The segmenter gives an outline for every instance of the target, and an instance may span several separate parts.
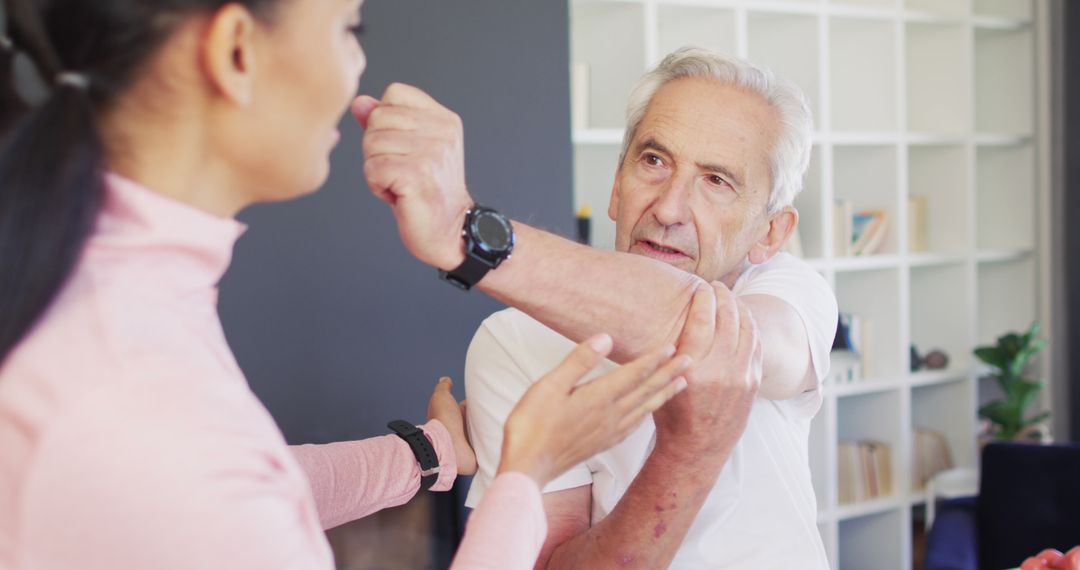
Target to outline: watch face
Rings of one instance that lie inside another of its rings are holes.
[[[512,246],[512,230],[507,219],[493,211],[479,211],[473,222],[473,233],[484,249],[494,253],[500,253]]]

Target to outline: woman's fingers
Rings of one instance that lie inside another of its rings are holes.
[[[570,392],[583,376],[595,368],[611,351],[613,344],[611,337],[606,334],[600,334],[590,338],[576,346],[555,369],[548,373],[541,381],[557,389],[560,394],[566,394]]]
[[[585,390],[590,393],[581,397],[587,401],[584,405],[612,405],[646,384],[648,379],[666,363],[670,362],[675,352],[674,346],[667,345],[653,350],[589,383],[588,385],[579,387],[578,390]]]

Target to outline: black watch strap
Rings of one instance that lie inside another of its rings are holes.
[[[483,260],[467,252],[463,263],[450,272],[439,270],[439,277],[465,291],[470,290],[472,286],[479,282],[493,267],[491,263]]]
[[[418,461],[421,473],[420,491],[427,490],[437,482],[440,471],[440,467],[437,455],[434,448],[422,429],[405,420],[395,420],[388,423],[387,427],[404,440],[410,447]]]

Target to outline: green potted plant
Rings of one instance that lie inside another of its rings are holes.
[[[986,435],[991,439],[1008,440],[1041,440],[1040,424],[1050,417],[1050,413],[1046,411],[1026,418],[1027,411],[1044,385],[1041,380],[1025,378],[1025,373],[1030,360],[1047,345],[1047,340],[1037,338],[1041,325],[1035,321],[1025,333],[1010,332],[998,338],[996,345],[980,346],[974,349],[975,356],[992,368],[993,374],[1005,398],[988,402],[978,410],[978,415],[989,423]]]

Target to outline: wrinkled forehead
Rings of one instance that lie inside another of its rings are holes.
[[[658,89],[651,101],[628,149],[629,153],[639,152],[639,147],[649,140],[655,140],[671,151],[679,162],[722,165],[733,173],[749,187],[770,185],[769,156],[779,130],[779,116],[774,107],[758,94],[739,87],[704,78],[681,78],[667,83]]]

